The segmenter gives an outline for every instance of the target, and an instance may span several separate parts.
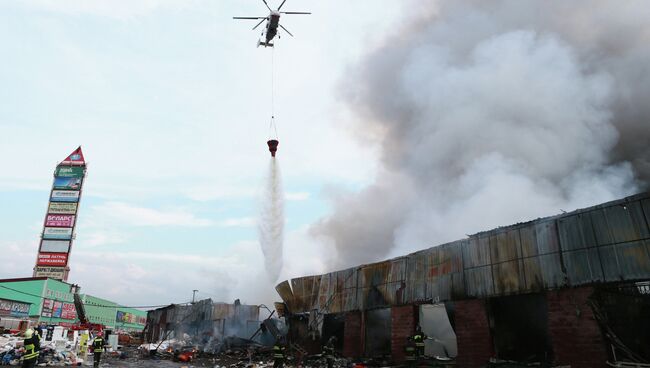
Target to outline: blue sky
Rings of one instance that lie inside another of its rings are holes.
[[[188,301],[194,288],[220,301],[243,300],[254,304],[278,299],[264,273],[255,224],[269,156],[266,147],[270,110],[270,49],[254,48],[259,33],[250,30],[254,23],[231,20],[232,16],[267,15],[262,1],[214,1],[30,0],[0,2],[0,42],[3,46],[0,74],[0,154],[5,164],[0,176],[0,251],[4,256],[0,278],[31,276],[55,165],[81,144],[89,164],[71,258],[71,281],[81,284],[84,292],[133,306]],[[327,248],[308,235],[308,227],[330,212],[328,196],[338,190],[359,188],[371,181],[378,164],[374,148],[359,142],[349,127],[350,115],[338,97],[338,89],[349,67],[400,20],[399,2],[386,3],[380,8],[371,0],[355,1],[288,1],[284,10],[313,11],[313,16],[287,16],[281,21],[297,37],[279,39],[275,50],[276,80],[275,108],[280,144],[279,155],[286,197],[285,278],[325,271]]]

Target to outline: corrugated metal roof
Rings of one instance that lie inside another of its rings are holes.
[[[466,239],[426,249],[398,258],[313,277],[305,277],[291,280],[292,290],[286,281],[275,288],[292,312],[302,312],[317,309],[333,313],[428,301],[441,301],[474,297],[485,297],[521,293],[600,282],[641,280],[650,278],[650,230],[648,226],[650,211],[650,193],[644,193],[565,214],[500,228],[470,236]]]

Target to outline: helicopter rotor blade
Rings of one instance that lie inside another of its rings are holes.
[[[292,33],[291,35],[291,32],[288,31],[284,26],[280,24],[279,26],[286,32],[291,36],[294,37]]]
[[[281,11],[280,10],[287,0],[283,0],[279,7],[278,7],[277,11]]]
[[[267,17],[233,17],[233,19],[248,20],[254,20],[263,19],[267,19]]]
[[[254,30],[260,26],[266,19],[267,18],[263,18],[257,25],[252,28],[252,30]]]
[[[283,14],[300,14],[309,15],[313,13],[309,12],[280,12]]]
[[[270,12],[274,12],[273,11],[269,6],[266,0],[262,0]]]

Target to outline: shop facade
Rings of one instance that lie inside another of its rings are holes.
[[[30,326],[41,324],[52,325],[58,325],[68,327],[79,322],[74,302],[74,295],[72,291],[72,284],[50,278],[40,277],[24,278],[0,280],[0,301],[5,300],[3,308],[10,307],[10,317],[12,308],[14,309],[12,318],[21,320],[28,321]],[[100,323],[111,329],[131,331],[143,331],[146,320],[146,312],[131,308],[125,308],[111,301],[86,294],[79,294],[89,323]]]

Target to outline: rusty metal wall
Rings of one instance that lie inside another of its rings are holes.
[[[316,310],[326,313],[332,313],[383,308],[394,305],[518,294],[601,282],[650,280],[650,193],[643,193],[589,208],[479,233],[462,240],[422,250],[402,257],[317,276],[301,277],[278,285],[276,289],[291,311],[295,313]]]
[[[186,333],[193,337],[200,336],[215,336],[221,339],[225,334],[248,338],[250,335],[246,329],[249,322],[254,321],[256,326],[259,321],[259,306],[238,304],[213,303],[211,299],[205,299],[190,305],[171,305],[163,308],[147,311],[147,324],[153,327],[146,337],[150,343],[165,336],[169,338],[177,338]]]

